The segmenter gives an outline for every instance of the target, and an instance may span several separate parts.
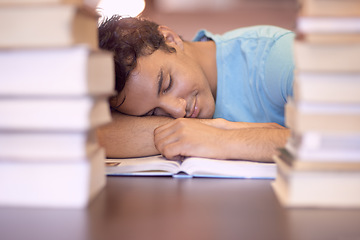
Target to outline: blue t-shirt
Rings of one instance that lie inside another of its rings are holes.
[[[238,29],[228,32],[222,35],[215,35],[205,30],[200,30],[193,41],[201,41],[205,38],[213,40],[216,44],[217,76],[217,91],[215,112],[213,118],[223,118],[230,121],[245,122],[275,122],[284,126],[284,107],[288,96],[292,96],[293,78],[294,63],[293,56],[293,43],[295,34],[288,30],[273,26],[255,26]]]

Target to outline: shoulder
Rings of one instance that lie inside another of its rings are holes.
[[[214,34],[206,30],[200,30],[192,41],[200,41],[204,39],[209,38],[217,42],[224,41],[228,41],[240,39],[254,39],[265,38],[275,40],[275,41],[285,35],[294,35],[294,32],[280,27],[268,25],[259,25],[255,26],[244,27],[232,30],[222,34]]]

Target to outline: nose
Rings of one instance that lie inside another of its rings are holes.
[[[187,104],[185,99],[180,97],[172,97],[168,96],[170,97],[165,97],[162,99],[160,108],[164,111],[169,115],[174,118],[182,118],[186,116],[186,104]]]

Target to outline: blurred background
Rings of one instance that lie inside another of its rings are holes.
[[[102,0],[98,5],[100,13],[105,16],[110,16],[116,13],[123,15],[134,16],[139,14],[143,17],[150,19],[162,25],[166,25],[174,30],[186,40],[191,40],[199,29],[205,29],[218,34],[240,27],[255,25],[274,25],[293,30],[295,29],[295,23],[297,7],[297,0]]]

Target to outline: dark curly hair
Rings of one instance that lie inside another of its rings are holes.
[[[170,53],[176,52],[175,48],[169,47],[165,42],[165,38],[158,29],[159,25],[151,21],[137,17],[135,18],[118,16],[117,14],[109,18],[104,19],[100,24],[98,28],[99,32],[99,48],[112,51],[114,55],[116,82],[115,89],[119,95],[124,88],[125,84],[129,77],[131,72],[136,68],[138,58],[142,56],[146,56],[151,54],[155,51],[159,49],[166,51]],[[125,99],[123,99],[121,103],[117,103],[117,95],[110,98],[110,104],[115,101],[116,106],[112,106],[113,109],[121,105]]]

